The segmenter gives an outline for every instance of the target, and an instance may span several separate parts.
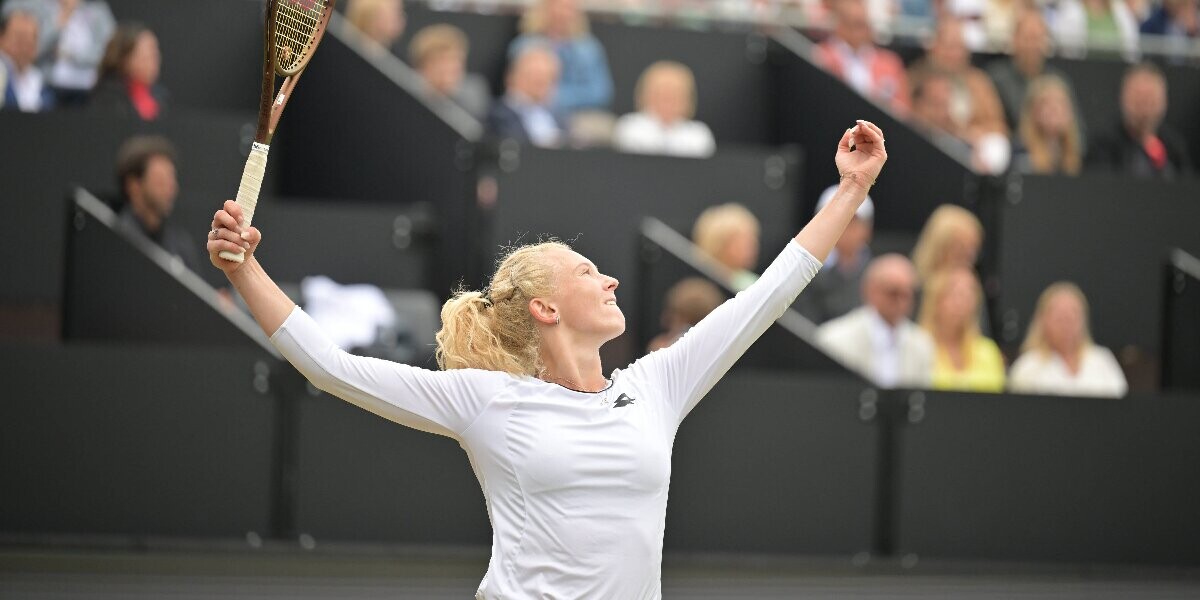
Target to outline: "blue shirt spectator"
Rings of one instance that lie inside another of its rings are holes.
[[[546,45],[554,50],[561,66],[558,88],[552,106],[557,113],[564,115],[587,109],[607,110],[612,100],[613,84],[604,49],[596,38],[589,33],[587,17],[578,7],[575,0],[541,0],[530,8],[523,18],[521,26],[523,33],[512,42],[509,49],[510,61],[531,44]]]

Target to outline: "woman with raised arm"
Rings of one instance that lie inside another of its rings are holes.
[[[502,260],[486,291],[458,293],[443,305],[437,352],[441,372],[347,354],[328,340],[309,316],[276,287],[253,256],[262,236],[256,228],[242,229],[240,208],[230,200],[215,215],[207,246],[214,265],[224,271],[279,351],[317,387],[399,424],[455,438],[465,450],[483,491],[493,529],[491,561],[476,598],[544,598],[653,599],[661,597],[660,572],[672,444],[680,422],[756,339],[783,313],[814,275],[873,184],[887,158],[882,131],[861,120],[839,142],[835,160],[842,178],[837,196],[805,226],[754,284],[717,308],[670,347],[652,353],[604,377],[599,347],[624,332],[625,319],[616,302],[617,281],[562,243],[551,242],[517,248]],[[224,250],[246,251],[244,263],[226,262],[217,255]]]

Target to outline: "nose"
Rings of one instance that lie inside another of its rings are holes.
[[[619,285],[619,281],[615,278],[607,275],[607,281],[604,289],[608,291],[614,291]]]

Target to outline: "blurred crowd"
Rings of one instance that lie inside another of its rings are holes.
[[[742,13],[763,21],[786,12],[802,15],[802,31],[814,39],[813,60],[852,89],[918,129],[961,150],[976,171],[1077,175],[1089,168],[1167,180],[1191,174],[1194,163],[1184,138],[1163,123],[1168,109],[1168,83],[1158,63],[1143,60],[1150,39],[1161,62],[1194,60],[1200,29],[1198,0],[702,0],[628,0],[610,5],[628,19],[653,11],[682,19]],[[1066,280],[1049,286],[1041,296],[1019,355],[1006,358],[989,336],[976,264],[985,229],[969,210],[946,204],[931,214],[910,256],[872,253],[874,206],[869,197],[795,308],[819,326],[817,340],[832,355],[882,386],[1122,396],[1128,387],[1113,353],[1094,343],[1089,333],[1087,297]],[[697,75],[682,61],[655,60],[639,74],[628,114],[614,114],[614,80],[601,42],[592,34],[582,0],[533,0],[524,6],[518,33],[508,46],[502,92],[495,95],[484,76],[467,71],[470,40],[462,30],[442,22],[411,33],[402,49],[407,22],[402,0],[344,0],[344,17],[368,40],[404,59],[418,76],[427,101],[451,103],[479,121],[494,136],[550,148],[604,146],[626,152],[702,158],[716,153],[718,139],[697,116]],[[148,122],[164,117],[171,98],[159,81],[162,60],[156,33],[136,22],[117,22],[105,0],[5,0],[0,8],[0,110],[31,112],[86,109]],[[130,139],[116,158],[123,227],[144,234],[195,267],[199,260],[194,242],[168,222],[176,192],[174,151],[167,140],[151,137]],[[734,203],[710,207],[695,223],[692,241],[735,293],[753,283],[759,259],[759,223],[747,208]],[[1102,131],[1088,131],[1081,119],[1079,97],[1068,76],[1047,59],[1099,56],[1128,63],[1115,99],[1121,121]],[[724,292],[704,279],[687,279],[666,295],[661,334],[650,343],[651,350],[669,345],[725,299]],[[907,61],[888,43],[906,36],[919,41],[919,51],[905,50]],[[817,201],[817,211],[832,198],[832,187]],[[460,2],[431,2],[435,8],[452,8]]]

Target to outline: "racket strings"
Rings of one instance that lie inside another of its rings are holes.
[[[311,44],[321,20],[322,15],[326,9],[327,0],[278,0],[275,15],[275,43],[276,63],[280,71],[289,72],[300,66],[311,48]]]

